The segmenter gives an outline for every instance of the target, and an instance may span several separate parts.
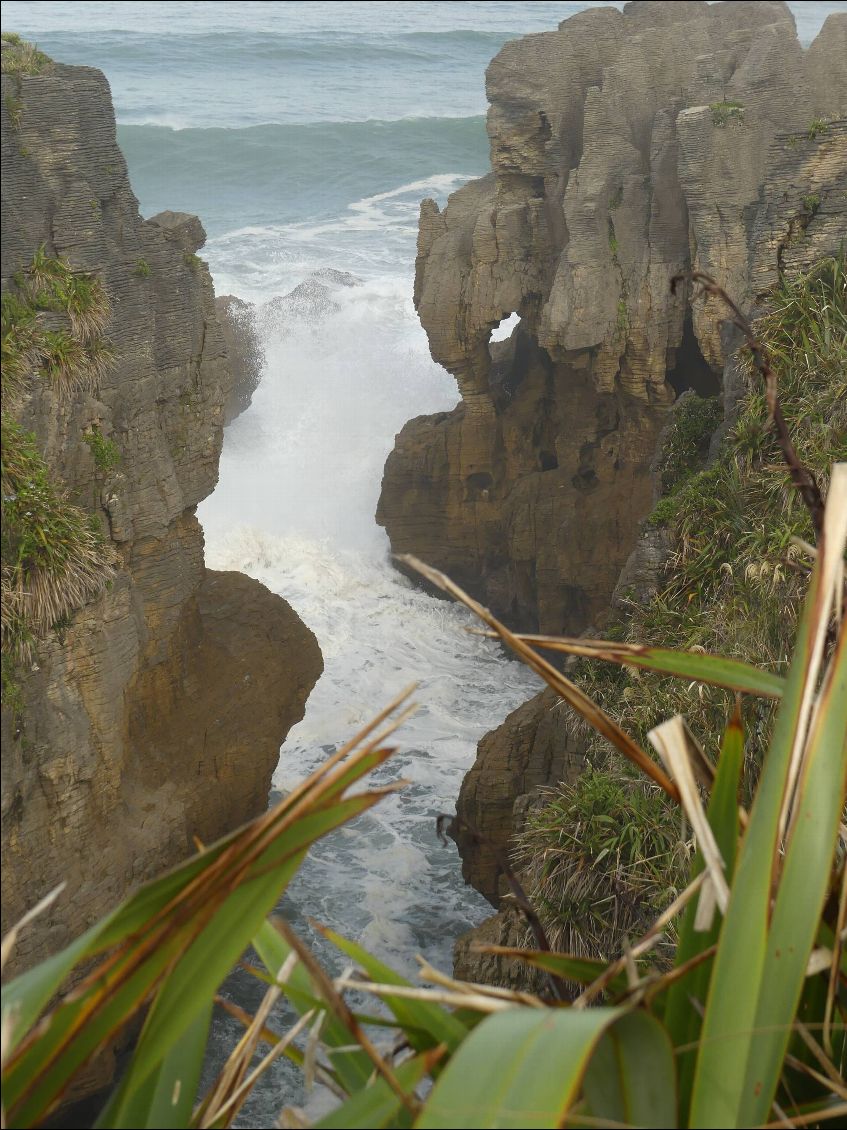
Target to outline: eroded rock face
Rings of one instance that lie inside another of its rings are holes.
[[[715,275],[744,306],[755,306],[784,271],[791,275],[836,251],[844,237],[847,180],[847,15],[830,16],[812,47],[801,50],[788,7],[779,3],[708,4],[632,3],[622,13],[607,9],[579,13],[552,31],[508,43],[487,69],[492,173],[454,193],[442,213],[431,200],[421,206],[415,298],[434,358],[455,374],[462,400],[452,413],[412,420],[404,428],[386,465],[379,515],[397,552],[411,552],[448,572],[513,626],[573,635],[601,622],[611,604],[621,610],[656,593],[669,548],[663,531],[638,528],[656,499],[655,462],[669,406],[689,387],[703,395],[721,392],[728,421],[744,386],[733,352],[739,341],[720,328],[722,313],[712,301],[689,312],[686,293],[670,294],[672,275],[691,268]],[[505,894],[500,865],[540,786],[575,779],[583,764],[581,744],[549,691],[521,706],[482,740],[457,802],[458,815],[482,833],[482,843],[455,824],[464,878],[501,910],[455,945],[456,974],[472,980],[521,985],[521,974],[501,958],[475,954],[474,943],[522,944],[527,932]],[[490,330],[512,311],[522,319],[508,341],[489,344]]]
[[[514,811],[516,802],[540,786],[559,781],[573,782],[584,766],[584,744],[574,738],[565,724],[564,707],[552,691],[545,689],[512,712],[499,727],[487,734],[479,744],[475,764],[464,778],[457,804],[459,818],[449,831],[461,851],[463,877],[497,908],[506,889],[501,860],[507,859],[515,822]],[[477,840],[472,831],[481,833]]]
[[[415,300],[434,358],[456,376],[462,402],[453,412],[409,421],[386,464],[378,515],[397,553],[412,552],[449,573],[515,626],[574,633],[602,616],[652,499],[650,465],[667,406],[686,388],[717,392],[724,355],[715,303],[698,304],[692,319],[684,291],[671,295],[671,276],[691,268],[715,274],[742,303],[749,303],[775,282],[781,266],[812,261],[841,240],[847,147],[843,118],[847,109],[846,15],[830,16],[813,46],[804,53],[785,4],[631,3],[623,11],[596,9],[577,14],[552,31],[509,42],[487,71],[492,172],[455,193],[442,213],[432,200],[421,205]],[[490,349],[490,330],[513,311],[522,318],[510,341]]]
[[[108,83],[98,70],[57,65],[18,81],[3,75],[2,139],[3,191],[2,275],[4,286],[43,243],[47,254],[66,257],[75,269],[97,272],[110,298],[112,311],[107,333],[116,361],[96,395],[60,400],[46,382],[36,382],[19,415],[74,500],[96,514],[121,555],[117,577],[103,595],[77,612],[61,634],[39,646],[36,665],[15,674],[24,706],[20,718],[3,711],[3,930],[62,880],[69,884],[61,899],[22,936],[12,967],[27,966],[70,941],[136,884],[191,853],[194,834],[207,843],[264,808],[280,745],[323,668],[316,640],[288,605],[249,577],[205,570],[202,531],[193,511],[216,483],[225,404],[233,383],[208,270],[195,253],[205,237],[198,219],[173,212],[142,221],[116,140]],[[117,467],[100,469],[82,435],[95,424],[121,453]],[[21,104],[18,122],[9,121],[7,92]]]

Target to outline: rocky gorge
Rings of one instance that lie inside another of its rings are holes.
[[[680,272],[701,271],[717,277],[743,308],[756,308],[779,279],[793,278],[844,244],[847,189],[847,15],[831,15],[810,47],[802,49],[785,3],[675,4],[640,2],[578,13],[554,30],[507,43],[486,71],[492,172],[456,191],[442,211],[430,200],[421,206],[414,299],[434,357],[456,376],[462,402],[451,412],[409,421],[386,464],[378,513],[396,553],[411,553],[447,572],[514,629],[573,635],[604,625],[616,603],[655,594],[669,550],[661,532],[641,526],[662,491],[659,463],[665,431],[685,393],[717,398],[724,432],[745,385],[715,300],[690,305],[684,288],[672,295],[669,280]],[[537,787],[576,779],[585,765],[585,744],[546,690],[483,739],[458,801],[457,837],[466,878],[497,908],[505,889],[501,866]],[[510,910],[459,943],[456,971],[472,980],[503,977],[502,969],[469,953],[473,938],[500,941],[515,934]],[[512,314],[520,319],[506,341],[492,340],[492,331]]]
[[[462,400],[453,411],[409,421],[387,462],[378,514],[396,552],[411,552],[444,569],[515,627],[573,634],[597,629],[656,591],[670,549],[664,530],[642,525],[661,492],[668,430],[700,396],[717,405],[723,431],[746,384],[712,302],[690,308],[687,294],[670,295],[669,278],[689,268],[712,272],[747,306],[759,305],[778,278],[792,278],[837,249],[844,236],[847,25],[833,17],[805,52],[784,4],[634,4],[578,14],[554,30],[508,43],[488,69],[492,173],[454,193],[444,210],[427,200],[421,208],[415,300],[434,358],[455,376]],[[9,407],[9,435],[29,436],[57,500],[92,519],[99,566],[87,594],[28,643],[11,623],[4,663],[4,917],[9,924],[60,881],[69,883],[61,899],[23,938],[14,960],[19,969],[60,947],[133,886],[264,807],[279,747],[322,669],[316,641],[285,602],[245,575],[207,570],[195,507],[216,485],[223,427],[248,406],[258,380],[261,348],[248,307],[232,296],[214,299],[198,219],[170,211],[142,220],[117,146],[108,86],[100,72],[48,62],[3,72],[4,201],[3,292],[19,328],[59,335]],[[479,843],[456,824],[465,876],[497,909],[505,889],[501,863],[542,787],[583,778],[587,744],[550,691],[519,707],[482,741],[459,798],[458,814],[485,836]],[[105,295],[98,380],[65,381],[56,343],[94,357],[94,341],[77,333],[68,296],[82,285]],[[457,972],[472,979],[509,979],[497,961],[485,963],[470,948],[474,939],[513,941],[520,926],[506,909],[458,946]],[[326,290],[318,277],[275,303],[309,302]],[[490,336],[510,314],[520,321],[506,341]],[[713,416],[698,442],[705,460],[713,448]],[[333,285],[354,288],[355,276],[332,270]]]
[[[284,601],[244,574],[207,570],[195,507],[216,485],[225,416],[240,408],[225,342],[240,332],[217,317],[210,274],[197,254],[206,238],[199,219],[172,211],[142,220],[117,140],[109,87],[102,72],[29,55],[13,38],[4,39],[2,83],[4,395],[3,932],[58,884],[66,884],[60,898],[19,939],[9,968],[20,970],[60,949],[141,882],[265,809],[281,742],[302,711],[323,666],[316,639]],[[49,544],[82,513],[97,551],[96,574],[69,612],[41,633],[11,621],[9,594],[33,588],[39,577],[60,594],[72,548]],[[34,478],[15,476],[10,464],[21,445],[43,489],[44,512],[59,516],[40,536],[51,557],[28,550],[34,512],[18,505]],[[73,301],[96,294],[102,333],[94,344]],[[22,367],[23,385],[13,397],[5,379]],[[100,361],[98,381],[78,363],[96,356]]]

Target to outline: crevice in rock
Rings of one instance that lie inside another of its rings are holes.
[[[686,315],[683,330],[682,341],[675,351],[674,364],[668,371],[667,380],[674,390],[677,398],[684,392],[692,390],[702,397],[718,395],[721,391],[719,378],[704,357],[694,331],[692,317],[690,311]]]
[[[483,500],[487,499],[489,491],[492,485],[492,476],[487,472],[479,472],[468,475],[466,479],[467,496],[469,500]]]

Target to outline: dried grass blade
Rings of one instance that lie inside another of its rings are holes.
[[[228,1057],[209,1096],[204,1104],[206,1110],[217,1111],[226,1101],[229,1095],[235,1092],[243,1080],[257,1047],[261,1040],[266,1021],[273,1006],[281,995],[281,985],[286,982],[291,971],[297,960],[296,955],[290,955],[277,973],[275,979],[277,983],[268,988],[257,1011],[249,1025]],[[199,1125],[203,1127],[214,1124],[218,1116],[214,1115],[210,1119],[205,1113]]]
[[[628,734],[578,687],[524,642],[444,574],[427,565],[412,555],[398,555],[397,560],[419,573],[432,584],[461,602],[494,630],[501,640],[506,644],[562,698],[621,753],[654,781],[676,802],[680,799],[678,789],[662,770]]]
[[[4,937],[0,946],[0,971],[4,968],[16,944],[18,936],[22,929],[50,907],[66,888],[67,883],[63,881],[52,890],[33,907],[23,915],[21,919],[14,925],[10,929]]]
[[[676,782],[681,793],[683,809],[697,836],[698,846],[709,874],[716,902],[723,915],[729,900],[729,888],[726,880],[724,863],[713,832],[701,803],[689,755],[689,744],[684,721],[681,715],[677,715],[652,730],[648,735],[651,742],[662,758]]]
[[[819,582],[813,607],[807,647],[808,659],[804,674],[805,680],[790,758],[782,809],[779,822],[780,841],[787,835],[793,811],[798,782],[801,776],[809,728],[811,724],[833,606],[837,609],[843,581],[843,555],[847,532],[847,464],[841,462],[833,467],[826,504],[825,519],[818,541]]]
[[[709,872],[704,870],[678,895],[639,940],[630,950],[631,955],[636,958],[642,956],[655,946],[667,926],[676,916],[702,886]],[[622,957],[611,963],[595,981],[587,987],[574,1001],[572,1007],[580,1009],[588,1006],[615,978],[626,970],[626,959]]]
[[[481,1012],[497,1012],[515,1007],[514,1002],[506,1001],[481,993],[469,993],[436,989],[417,988],[413,986],[399,986],[382,984],[352,978],[339,983],[342,988],[371,993],[379,997],[395,997],[436,1004],[459,1009],[470,1009]]]
[[[211,1109],[210,1113],[198,1124],[202,1128],[211,1128],[226,1115],[228,1124],[236,1114],[260,1077],[268,1068],[288,1047],[313,1018],[314,1010],[304,1014],[293,1026],[266,1054],[254,1070],[233,1092],[220,1106]]]
[[[634,643],[602,640],[585,637],[557,637],[539,634],[516,633],[516,638],[532,646],[570,655],[630,666],[697,681],[770,698],[780,698],[784,684],[782,677],[742,661],[702,652],[682,651]],[[471,629],[475,633],[490,638],[497,638],[496,632]]]
[[[336,1017],[348,1028],[357,1044],[365,1052],[377,1071],[400,1099],[406,1109],[414,1116],[417,1112],[418,1105],[415,1099],[406,1092],[398,1081],[392,1069],[374,1046],[332,981],[299,937],[284,921],[275,918],[272,923],[285,941],[297,954],[312,978],[323,999]]]
[[[419,957],[420,968],[418,975],[422,981],[438,985],[453,992],[469,995],[483,995],[532,1007],[546,1007],[543,1001],[534,994],[492,986],[456,980],[436,969]]]

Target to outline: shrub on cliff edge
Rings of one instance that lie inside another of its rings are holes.
[[[96,516],[74,505],[55,483],[35,443],[35,437],[4,416],[2,426],[2,650],[19,660],[31,659],[37,639],[47,636],[53,627],[102,590],[107,580],[113,575],[116,555],[104,539]]]
[[[53,62],[47,55],[39,50],[35,44],[24,40],[17,34],[9,32],[3,32],[0,42],[0,64],[2,68],[2,73],[11,75],[38,74]]]

